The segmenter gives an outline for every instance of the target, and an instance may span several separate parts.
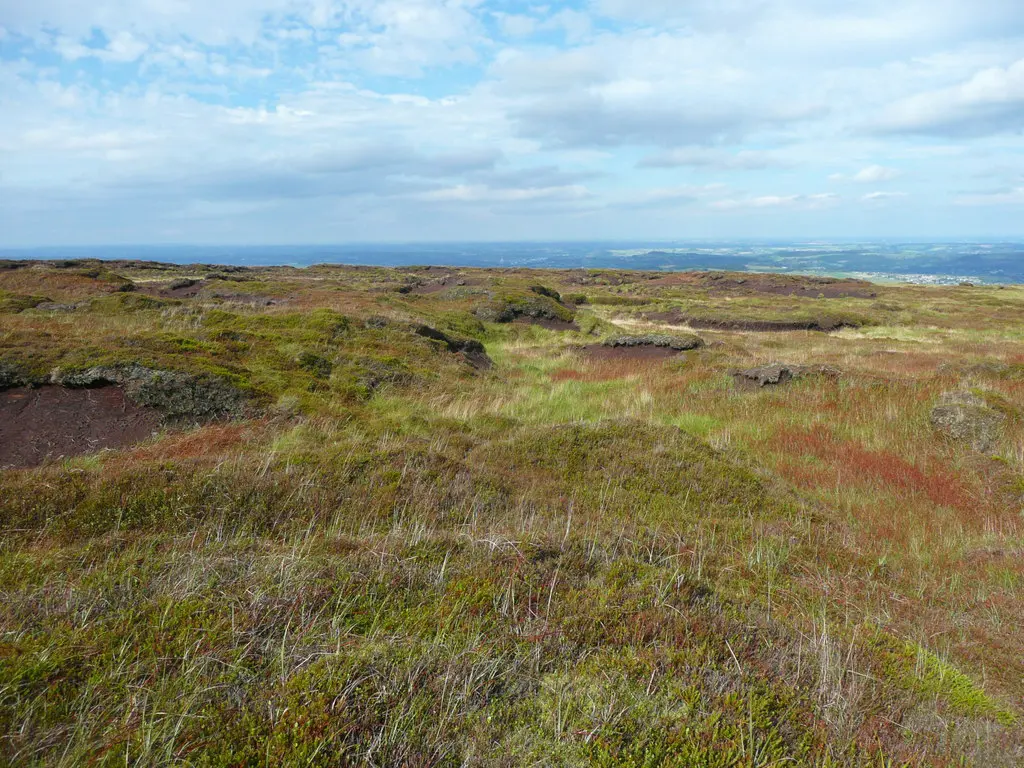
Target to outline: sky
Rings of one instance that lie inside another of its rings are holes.
[[[756,238],[1016,238],[1024,236],[1024,2],[1017,0],[580,0],[542,4],[498,0],[0,0],[0,246],[197,243],[268,244],[357,242]]]

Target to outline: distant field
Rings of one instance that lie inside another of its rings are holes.
[[[897,285],[781,274],[449,267],[238,267],[69,259],[0,262],[0,762],[11,765],[740,766],[1019,766],[1024,760],[1024,289],[1014,285]]]

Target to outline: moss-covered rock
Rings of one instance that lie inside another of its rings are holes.
[[[492,363],[482,343],[474,339],[459,338],[442,332],[429,326],[423,324],[414,327],[414,332],[418,335],[442,343],[448,351],[463,355],[469,363],[475,367],[483,369],[492,367]]]
[[[0,314],[15,314],[25,310],[34,308],[41,304],[49,301],[48,297],[35,295],[24,295],[0,291]]]
[[[943,393],[931,411],[930,420],[935,431],[953,442],[969,445],[973,449],[980,452],[990,452],[1002,437],[1007,419],[1006,414],[992,406],[982,397],[972,391],[954,391]]]
[[[791,380],[811,376],[823,376],[829,378],[838,378],[841,373],[838,369],[828,366],[813,366],[773,363],[768,365],[737,371],[732,374],[738,383],[755,387],[777,386]]]
[[[26,385],[31,382],[24,371],[18,366],[4,360],[0,360],[0,390]]]
[[[556,301],[561,302],[561,296],[557,291],[542,285],[532,285],[529,290],[538,295],[549,297]]]
[[[530,293],[528,294],[505,294],[495,298],[474,310],[476,317],[485,322],[506,323],[512,322],[521,317],[569,322],[573,321],[576,312],[550,296]]]
[[[119,314],[140,311],[161,309],[178,302],[167,301],[139,293],[119,291],[109,295],[96,298],[90,302],[90,308],[94,311],[106,314]]]
[[[601,344],[611,347],[639,347],[648,346],[669,348],[679,351],[691,350],[705,347],[705,342],[698,336],[690,334],[676,335],[651,334],[643,335],[626,335],[614,336],[604,340]]]
[[[235,383],[214,375],[155,370],[136,364],[123,365],[99,366],[83,369],[56,369],[51,375],[51,383],[67,387],[91,387],[115,384],[122,386],[128,398],[139,405],[153,408],[160,412],[166,421],[177,424],[194,424],[245,417],[253,411],[250,395]]]

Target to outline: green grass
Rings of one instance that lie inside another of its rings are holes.
[[[1009,418],[994,462],[932,434],[927,413],[941,392],[968,384],[1011,416],[1024,404],[1019,378],[1021,292],[883,286],[873,301],[711,294],[703,285],[663,285],[633,273],[462,270],[466,290],[421,295],[394,290],[435,278],[422,269],[262,268],[227,274],[188,300],[160,296],[159,284],[212,272],[82,263],[71,269],[3,270],[1,294],[82,302],[72,314],[11,306],[0,329],[0,363],[44,381],[51,373],[119,363],[227,380],[251,395],[257,411],[243,421],[166,429],[146,444],[0,473],[0,762],[13,765],[746,766],[1011,766],[1019,764],[1024,671],[1021,493],[1024,424]],[[667,362],[589,360],[576,349],[622,330],[642,306],[684,306],[742,319],[853,312],[883,325],[833,334],[702,331],[708,346]],[[561,316],[557,295],[585,293],[597,309],[576,312],[577,332],[483,319],[473,310],[502,303]],[[831,365],[843,373],[755,391],[737,389],[730,371],[772,361]],[[485,343],[494,367],[484,371],[413,330],[417,323]],[[214,298],[214,290],[282,298],[278,306],[248,306]],[[119,291],[127,279],[149,291]]]

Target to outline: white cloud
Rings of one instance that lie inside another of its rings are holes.
[[[574,4],[529,4],[474,0],[80,0],[1,0],[5,46],[18,60],[0,61],[0,208],[30,205],[49,211],[76,232],[70,200],[92,200],[80,221],[122,221],[130,208],[141,226],[178,210],[180,231],[223,218],[267,228],[304,221],[315,231],[332,232],[341,214],[393,237],[413,238],[463,213],[488,221],[468,230],[499,238],[522,232],[521,223],[502,231],[500,212],[530,210],[534,221],[563,227],[556,211],[601,211],[577,236],[636,233],[660,217],[665,222],[742,222],[748,217],[799,233],[808,221],[862,227],[864,216],[902,193],[884,192],[897,177],[906,197],[892,210],[919,232],[952,204],[1003,207],[1018,200],[1021,177],[995,168],[1024,167],[1024,15],[1017,0],[848,0],[595,0]],[[798,194],[791,191],[816,188],[832,169],[859,194]],[[990,192],[957,193],[963,178]],[[702,184],[726,178],[741,191]],[[59,79],[53,67],[55,54],[63,57]],[[862,204],[851,217],[841,203]],[[723,235],[744,229],[719,224]]]
[[[614,208],[646,208],[673,207],[690,204],[723,194],[728,190],[724,184],[709,184],[707,185],[684,185],[646,189],[637,191],[627,191],[620,194],[609,205]]]
[[[864,183],[875,183],[891,181],[903,175],[902,172],[896,169],[879,165],[871,165],[856,173],[852,178],[853,182]]]
[[[862,202],[871,203],[881,203],[900,199],[908,197],[907,193],[901,192],[892,192],[876,191],[862,196]]]
[[[511,37],[526,37],[531,35],[537,30],[539,23],[537,18],[526,14],[515,14],[496,12],[494,14],[504,34]]]
[[[956,85],[913,95],[890,106],[873,128],[882,133],[912,133],[959,137],[985,136],[1006,131],[1019,132],[1024,124],[1024,59],[1020,59],[1005,67],[991,67],[976,73],[966,81]]]
[[[775,153],[760,151],[743,150],[735,152],[729,152],[718,149],[702,147],[689,147],[670,150],[645,157],[637,165],[642,168],[677,168],[684,167],[725,171],[738,170],[750,171],[785,167],[790,164]]]
[[[457,202],[462,203],[521,202],[543,200],[581,200],[590,197],[590,192],[582,185],[528,188],[514,188],[510,189],[492,188],[482,185],[458,185],[413,195],[414,199],[430,202]]]
[[[840,202],[841,198],[833,193],[818,193],[814,194],[766,195],[744,198],[735,198],[719,200],[711,203],[709,207],[720,210],[755,209],[785,208],[792,209],[815,210],[833,206]]]
[[[1018,205],[1024,206],[1024,186],[995,192],[961,194],[955,198],[955,204],[963,206],[995,206]]]
[[[149,49],[149,44],[138,39],[130,33],[122,31],[114,34],[105,47],[101,48],[89,47],[68,38],[61,38],[56,46],[59,53],[67,60],[74,61],[85,58],[94,58],[106,61],[126,63],[136,61]]]
[[[570,43],[579,42],[589,37],[592,31],[592,20],[589,14],[569,9],[565,9],[555,14],[545,21],[541,28],[548,29],[561,29]]]

